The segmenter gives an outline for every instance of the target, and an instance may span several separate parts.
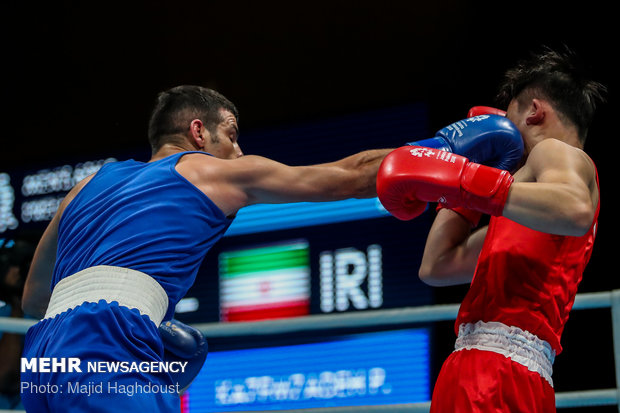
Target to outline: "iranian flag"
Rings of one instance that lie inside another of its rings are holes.
[[[309,244],[303,240],[290,243],[274,245],[222,253],[219,257],[220,289],[220,312],[222,321],[249,321],[293,317],[309,314],[310,296]]]

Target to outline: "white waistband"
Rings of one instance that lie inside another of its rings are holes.
[[[44,318],[52,318],[61,313],[87,302],[97,302],[104,300],[109,303],[116,302],[122,306],[138,309],[142,315],[146,315],[159,327],[168,307],[168,298],[166,293],[159,283],[150,276],[141,272],[126,268],[111,266],[94,266],[68,276],[57,283],[53,290],[46,314]]]
[[[552,367],[555,357],[555,352],[547,342],[528,332],[513,326],[508,326],[499,322],[485,322],[479,321],[475,323],[464,323],[459,326],[459,333],[455,345],[455,351],[474,349],[489,351],[501,354],[539,374],[553,387],[552,374]]]

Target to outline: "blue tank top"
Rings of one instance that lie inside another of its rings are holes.
[[[119,266],[136,270],[151,275],[165,290],[169,299],[169,305],[165,320],[171,318],[177,303],[192,285],[206,253],[223,235],[232,222],[207,196],[176,171],[175,167],[179,159],[188,152],[181,152],[151,163],[140,162],[133,160],[105,164],[68,205],[64,211],[59,224],[57,258],[52,281],[52,288],[62,279],[83,269],[99,265]]]

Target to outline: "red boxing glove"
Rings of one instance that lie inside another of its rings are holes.
[[[388,154],[381,164],[377,178],[377,192],[379,199],[385,208],[398,219],[405,220],[413,219],[422,213],[427,202],[438,202],[448,208],[461,207],[496,216],[501,215],[513,180],[512,176],[506,171],[474,163],[459,155],[424,147],[401,147]]]
[[[500,109],[495,108],[487,106],[474,106],[468,111],[467,118],[469,118],[481,115],[497,115],[505,117],[506,116],[506,112]],[[472,210],[462,207],[451,208],[469,222],[472,228],[476,227],[478,224],[482,215],[481,212]],[[440,203],[436,209],[439,210],[446,207]]]
[[[480,115],[493,115],[506,116],[506,112],[500,109],[495,108],[487,106],[473,106],[469,111],[467,115],[467,118],[469,118]]]
[[[378,173],[376,183],[378,197],[381,203],[390,214],[399,219],[405,221],[413,219],[419,216],[426,210],[427,202],[416,199],[410,192],[411,182],[407,182],[406,179],[394,179],[395,175],[398,175],[400,167],[395,160],[396,156],[390,156],[397,151],[393,151],[383,160]],[[423,147],[414,147],[417,149],[423,149]]]

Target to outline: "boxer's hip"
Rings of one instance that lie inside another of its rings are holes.
[[[514,326],[508,326],[499,322],[485,322],[479,321],[475,323],[464,323],[459,326],[459,333],[455,345],[455,351],[476,349],[501,354],[515,362],[527,367],[529,371],[536,372],[553,387],[552,368],[555,357],[555,353],[549,344],[535,335]]]
[[[83,270],[62,280],[54,287],[45,318],[30,328],[25,336],[24,351],[25,357],[83,357],[89,359],[159,359],[163,353],[158,327],[167,310],[168,299],[164,290],[152,277],[140,272],[124,268],[105,266],[98,266]]]
[[[102,265],[88,268],[67,277],[58,282],[53,290],[44,319],[53,318],[62,313],[86,303],[97,303],[102,300],[108,303],[116,303],[120,306],[138,310],[141,315],[146,315],[157,327],[161,323],[168,307],[168,298],[166,292],[157,281],[150,276],[139,271],[120,267]]]

